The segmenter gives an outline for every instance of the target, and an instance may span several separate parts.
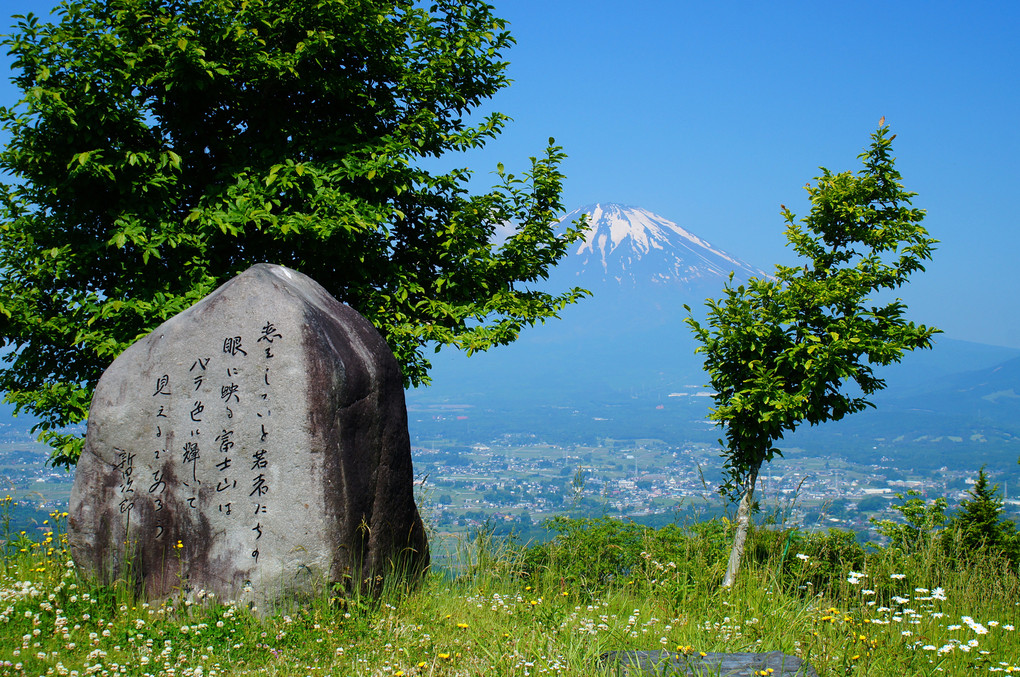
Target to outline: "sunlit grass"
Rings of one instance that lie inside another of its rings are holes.
[[[546,554],[484,539],[464,546],[465,561],[457,576],[432,574],[415,590],[390,590],[378,601],[356,598],[339,603],[325,599],[290,613],[261,618],[230,602],[199,593],[190,600],[147,601],[134,598],[125,586],[98,587],[79,578],[65,547],[64,515],[56,512],[41,542],[18,533],[8,542],[0,594],[0,675],[163,675],[172,677],[257,674],[278,675],[594,675],[601,652],[630,649],[663,649],[685,653],[778,650],[808,659],[821,675],[916,675],[1020,672],[1020,584],[1006,563],[992,561],[961,570],[920,557],[899,558],[881,551],[846,567],[829,555],[825,563],[810,536],[783,553],[781,534],[761,532],[767,555],[749,559],[734,589],[720,590],[726,529],[627,531],[629,544],[640,550],[633,563],[611,575],[585,579],[569,566],[569,554],[549,547]],[[575,532],[603,542],[618,523],[604,522]],[[597,557],[599,542],[588,544]]]

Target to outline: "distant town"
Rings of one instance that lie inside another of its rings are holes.
[[[617,440],[607,438],[592,446],[547,444],[527,436],[503,436],[497,439],[466,444],[446,439],[413,439],[412,444],[418,502],[427,523],[441,537],[466,538],[484,528],[536,538],[543,520],[559,515],[624,518],[655,525],[676,521],[682,523],[733,513],[717,491],[722,479],[720,458],[714,447],[704,444],[672,445],[657,439]],[[976,468],[911,469],[894,467],[894,459],[883,457],[881,464],[859,465],[835,456],[819,456],[796,448],[764,467],[758,483],[760,514],[756,521],[813,530],[836,527],[855,531],[861,540],[877,539],[871,520],[897,517],[889,507],[899,494],[915,491],[926,498],[946,497],[952,505],[965,498],[976,478]],[[46,465],[47,449],[35,442],[8,442],[0,444],[0,493],[7,492],[21,507],[12,523],[20,529],[43,528],[41,523],[52,510],[66,510],[74,474]],[[1009,486],[1003,486],[1007,515],[1017,515],[1020,502],[1011,496]]]
[[[503,439],[464,447],[444,442],[419,443],[412,451],[429,518],[442,531],[454,532],[488,523],[512,523],[527,527],[557,514],[604,515],[641,521],[658,515],[658,522],[723,513],[727,507],[719,494],[721,460],[715,449],[703,444],[675,446],[656,440],[605,440],[599,447],[542,445],[523,439]],[[836,527],[869,533],[871,517],[893,517],[888,507],[898,494],[914,491],[927,498],[945,496],[952,505],[965,497],[976,479],[976,470],[940,468],[934,471],[916,471],[885,465],[856,465],[839,458],[814,457],[798,449],[764,467],[758,483],[761,511],[769,520],[808,529]],[[1007,499],[1010,508],[1015,512],[1020,501]]]

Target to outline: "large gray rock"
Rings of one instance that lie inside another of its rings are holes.
[[[309,277],[280,266],[259,263],[127,349],[105,372],[94,393],[84,451],[78,465],[70,503],[69,538],[76,565],[106,581],[125,577],[150,599],[205,589],[223,598],[264,605],[320,593],[335,584],[378,590],[383,578],[395,572],[417,576],[428,564],[429,554],[423,526],[412,495],[413,476],[402,381],[398,364],[382,337],[360,314],[338,302]]]

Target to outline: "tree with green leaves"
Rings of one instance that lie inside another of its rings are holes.
[[[1004,502],[999,496],[999,486],[991,484],[983,466],[979,470],[975,484],[968,492],[970,498],[961,501],[959,510],[951,517],[950,526],[955,530],[958,540],[957,545],[962,556],[968,559],[984,552],[992,552],[1003,553],[1012,558],[1016,558],[1017,530],[1014,522],[1003,518]]]
[[[890,509],[900,514],[900,520],[869,518],[870,522],[878,533],[887,539],[887,547],[902,556],[912,556],[936,549],[941,549],[948,542],[946,526],[949,522],[946,512],[948,503],[945,497],[937,497],[928,501],[920,491],[909,490],[904,494],[898,493],[894,495],[898,503],[894,502],[889,505]]]
[[[906,305],[898,299],[874,305],[870,297],[903,286],[913,272],[923,271],[936,243],[921,225],[924,211],[910,206],[914,194],[904,190],[891,153],[892,139],[883,120],[861,158],[863,169],[835,174],[824,168],[815,185],[807,185],[811,206],[810,213],[798,223],[790,210],[782,206],[788,243],[805,262],[802,266],[777,266],[774,278],[752,278],[745,286],[728,284],[721,299],[707,301],[707,318],[701,322],[690,315],[687,320],[699,342],[714,393],[710,418],[724,429],[723,455],[727,480],[720,490],[734,500],[738,498],[737,529],[723,586],[732,586],[739,569],[754,501],[754,489],[761,465],[781,453],[775,443],[804,422],[813,425],[872,407],[869,397],[886,386],[874,367],[898,362],[906,350],[930,348],[936,330],[905,319]]]
[[[0,121],[10,140],[0,154],[0,169],[8,179],[0,188],[0,387],[8,401],[41,417],[41,438],[52,444],[54,464],[74,463],[83,440],[61,430],[86,418],[93,387],[106,366],[131,343],[257,261],[287,265],[311,276],[378,326],[399,359],[408,385],[428,382],[426,350],[446,345],[474,352],[514,341],[523,328],[546,320],[585,294],[577,288],[549,294],[535,287],[581,234],[580,227],[557,232],[564,155],[553,141],[519,176],[497,167],[497,186],[482,194],[469,195],[467,168],[437,169],[436,158],[480,147],[499,135],[509,118],[497,112],[482,117],[475,111],[508,82],[503,54],[514,41],[490,6],[479,0],[438,0],[424,5],[410,0],[63,0],[51,24],[31,15],[15,17],[17,24],[2,42],[12,56],[20,102],[0,109]],[[494,229],[515,223],[509,237],[494,245]]]

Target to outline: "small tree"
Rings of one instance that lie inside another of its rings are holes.
[[[508,118],[499,112],[472,118],[474,111],[508,83],[503,53],[514,43],[503,22],[483,0],[195,0],[63,0],[52,24],[27,14],[0,43],[13,58],[13,81],[23,94],[20,102],[0,109],[0,122],[11,140],[0,152],[0,309],[0,387],[9,401],[38,415],[55,463],[74,463],[83,440],[59,429],[84,420],[101,371],[127,346],[252,264],[266,261],[298,268],[366,316],[386,336],[409,384],[427,383],[426,349],[446,344],[474,352],[514,341],[524,327],[543,321],[584,294],[578,288],[550,294],[535,288],[580,234],[575,228],[558,233],[563,153],[552,142],[521,177],[497,168],[498,186],[487,193],[468,194],[468,169],[436,170],[431,160],[482,146],[500,134]],[[496,226],[513,223],[517,229],[498,246],[493,244]]]
[[[873,517],[869,520],[879,534],[888,539],[888,547],[903,555],[915,555],[932,548],[939,548],[947,541],[945,529],[949,520],[946,515],[948,503],[944,497],[937,497],[930,501],[926,500],[921,493],[915,490],[908,490],[906,494],[894,494],[899,503],[893,503],[888,507],[892,510],[901,514],[902,522],[885,519],[880,520]]]
[[[978,478],[972,489],[967,492],[971,497],[960,502],[960,510],[951,518],[950,525],[958,531],[958,545],[964,558],[970,557],[981,551],[991,551],[1004,553],[1011,557],[1017,556],[1013,550],[1016,539],[1016,527],[1012,521],[1003,519],[1003,501],[999,496],[999,486],[990,484],[983,465],[979,470]]]
[[[925,212],[909,206],[914,193],[904,191],[891,154],[891,140],[883,118],[869,148],[861,155],[863,170],[834,174],[823,168],[815,186],[806,187],[812,204],[809,215],[798,224],[793,213],[782,205],[788,243],[805,262],[804,266],[777,266],[774,279],[753,278],[744,286],[727,285],[722,299],[707,301],[708,317],[704,322],[688,316],[714,390],[710,418],[723,428],[726,483],[720,488],[724,494],[739,500],[737,529],[723,586],[732,586],[739,568],[750,521],[755,485],[761,465],[781,453],[774,444],[805,421],[813,426],[873,406],[868,397],[886,386],[873,367],[899,361],[904,351],[931,347],[931,338],[938,330],[913,323],[904,317],[906,306],[898,299],[874,306],[871,296],[900,286],[930,258],[935,242],[920,224]]]

